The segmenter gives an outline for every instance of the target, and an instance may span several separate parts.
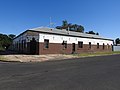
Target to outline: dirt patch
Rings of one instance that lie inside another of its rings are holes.
[[[0,55],[0,60],[3,61],[20,62],[42,62],[47,61],[60,60],[74,58],[82,58],[87,57],[102,56],[109,55],[120,54],[120,52],[107,52],[109,53],[105,52],[106,53],[102,52],[100,53],[92,53],[78,54],[65,55],[63,54],[55,54],[41,55],[22,55],[18,54],[20,55],[15,54],[7,55]]]
[[[11,61],[14,62],[12,61],[17,62],[37,62],[50,61],[57,60],[66,59],[73,58],[77,58],[77,56],[69,55],[56,54],[54,55],[0,55],[5,58],[4,59],[3,61]]]

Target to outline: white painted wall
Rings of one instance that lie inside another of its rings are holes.
[[[28,36],[26,32],[25,34],[24,34],[17,38],[13,41],[14,44],[18,42],[19,43],[23,42],[22,41],[22,40],[26,40],[26,42],[30,42],[30,39],[31,41],[33,37],[34,37],[37,42],[44,42],[44,39],[49,39],[49,42],[52,43],[63,43],[63,41],[67,41],[68,44],[72,44],[73,43],[78,44],[78,41],[82,41],[84,45],[85,44],[89,44],[90,41],[92,44],[93,45],[97,45],[98,42],[100,44],[98,45],[103,45],[104,42],[105,45],[110,44],[108,45],[113,45],[113,41],[105,40],[97,39],[83,38],[76,37],[66,36],[56,35],[50,34],[46,34],[40,33],[39,36],[35,35],[37,36],[29,36],[31,35]]]
[[[33,36],[27,35],[26,33],[24,34],[19,37],[15,39],[14,39],[13,43],[17,42],[21,43],[23,41],[21,40],[26,40],[26,42],[31,42],[29,41],[33,39],[31,38],[35,38],[36,41],[39,42],[39,36],[35,35],[37,36]]]
[[[56,35],[48,34],[44,34],[40,33],[39,35],[40,39],[39,37],[39,42],[44,42],[44,39],[49,39],[49,42],[52,43],[62,43],[63,41],[67,41],[68,44],[72,44],[73,43],[78,44],[78,41],[83,41],[83,44],[89,44],[89,42],[91,42],[93,46],[94,45],[98,45],[96,44],[99,43],[99,45],[103,45],[104,42],[105,45],[110,44],[108,45],[113,45],[113,41],[105,40],[97,39],[83,38],[76,37],[66,36]]]
[[[33,36],[32,34],[32,36],[28,35],[26,34],[28,33],[24,33],[24,34],[13,40],[13,45],[14,45],[18,44],[18,47],[20,42],[21,44],[23,39],[23,43],[25,43],[26,45],[25,44],[26,48],[27,48],[27,42],[29,42],[33,39],[31,38],[35,38],[36,41],[39,42],[39,34],[38,36],[36,35]]]

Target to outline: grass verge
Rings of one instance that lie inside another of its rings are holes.
[[[2,61],[6,60],[4,57],[0,55],[0,61]]]
[[[78,54],[74,54],[74,56],[83,57],[98,56],[111,55],[120,54],[120,51],[117,51],[113,52],[101,52],[89,53],[84,53]]]

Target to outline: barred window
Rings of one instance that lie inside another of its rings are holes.
[[[99,43],[97,43],[97,49],[99,49]]]
[[[49,48],[49,41],[50,40],[46,39],[44,41],[44,46],[45,48]]]
[[[63,41],[63,42],[62,44],[65,50],[67,47],[67,41]]]
[[[92,46],[90,41],[89,44],[89,49],[91,49],[91,45]]]
[[[78,42],[78,48],[83,48],[83,42],[79,41]]]
[[[103,42],[103,51],[105,48],[105,44]]]
[[[108,43],[107,45],[107,49],[110,49],[110,45]]]

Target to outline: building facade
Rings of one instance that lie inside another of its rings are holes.
[[[94,35],[88,34],[77,32],[62,30],[47,28],[33,28],[35,29],[31,29],[27,30],[21,34],[16,37],[13,42],[12,49],[16,51],[18,51],[22,53],[29,54],[40,54],[38,55],[45,54],[63,54],[80,53],[98,52],[108,52],[112,51],[113,41],[113,40],[101,37],[98,35]]]

